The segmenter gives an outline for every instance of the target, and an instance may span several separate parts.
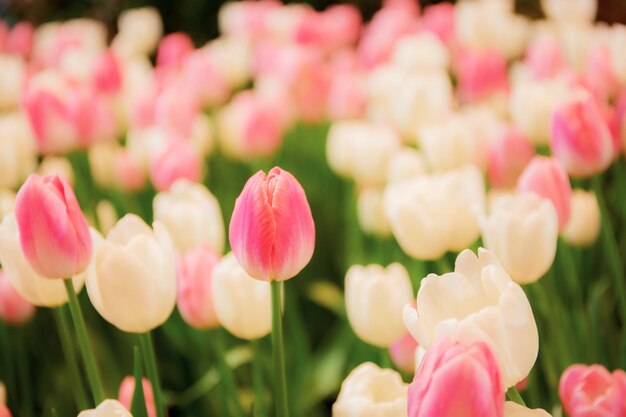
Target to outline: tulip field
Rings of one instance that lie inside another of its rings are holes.
[[[114,32],[95,19],[81,18],[35,25],[25,21],[0,21],[0,417],[563,417],[626,417],[626,24],[597,22],[598,0],[540,0],[544,16],[532,19],[516,12],[514,0],[462,0],[422,6],[415,0],[384,0],[370,20],[353,4],[336,4],[319,11],[306,4],[248,0],[226,2],[218,13],[219,36],[200,46],[185,32],[165,33],[163,17],[151,6],[121,11]]]

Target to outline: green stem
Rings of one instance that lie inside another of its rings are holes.
[[[518,390],[517,390],[515,386],[513,386],[508,389],[506,394],[509,400],[516,402],[516,403],[525,407],[526,405]]]
[[[386,348],[380,348],[380,366],[383,368],[393,369],[393,366],[389,352],[390,351]]]
[[[626,285],[624,272],[620,258],[620,254],[611,220],[608,214],[608,209],[604,198],[600,176],[593,177],[593,187],[597,197],[601,212],[601,237],[604,251],[608,256],[608,263],[616,292],[617,292],[621,322],[626,323]]]
[[[258,340],[252,340],[252,345],[254,353],[254,357],[252,363],[252,376],[254,395],[253,412],[253,416],[258,417],[265,417],[266,415],[264,402],[265,390],[263,379],[263,371],[261,361],[261,347]]]
[[[288,417],[288,404],[286,380],[282,321],[281,301],[282,281],[271,281],[271,287],[272,309],[272,340],[274,363],[274,371],[276,396],[275,405],[277,417]]]
[[[21,411],[25,417],[29,417],[33,415],[32,404],[33,406],[32,391],[32,384],[30,380],[30,375],[26,353],[28,349],[23,331],[24,329],[20,327],[17,327],[13,329],[14,331],[14,337],[16,340],[18,373],[19,381],[19,388],[21,404]]]
[[[232,368],[229,367],[226,361],[226,354],[221,336],[220,329],[216,329],[213,333],[210,339],[213,347],[222,379],[223,389],[224,389],[226,398],[234,410],[234,415],[238,417],[244,417],[244,412],[240,400]]]
[[[150,332],[139,334],[140,345],[147,375],[151,383],[153,391],[156,411],[158,417],[164,417],[165,415],[164,406],[162,398],[162,393],[156,362],[156,358],[152,338]]]
[[[76,354],[73,341],[71,337],[69,319],[63,306],[56,308],[52,309],[58,332],[64,357],[70,372],[75,399],[78,410],[84,410],[89,408],[89,402],[82,379],[79,365],[76,359]]]
[[[85,324],[77,296],[74,290],[72,280],[67,278],[64,282],[69,301],[70,309],[75,328],[78,341],[82,355],[88,380],[90,385],[95,404],[99,404],[105,400],[104,391],[97,367],[94,354],[89,341]]]

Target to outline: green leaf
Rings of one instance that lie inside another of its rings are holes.
[[[148,417],[147,412],[145,398],[143,390],[142,377],[143,377],[141,353],[138,347],[134,345],[134,370],[133,375],[135,382],[135,387],[131,404],[131,412],[134,417]]]

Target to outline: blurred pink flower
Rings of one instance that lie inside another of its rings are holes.
[[[34,29],[31,23],[24,21],[16,24],[8,33],[6,40],[6,51],[11,54],[19,55],[25,59],[29,58],[32,49],[34,33]]]
[[[566,413],[572,417],[626,417],[626,373],[620,369],[611,373],[601,365],[592,365],[574,364],[567,368],[562,375],[559,384],[559,395]]]
[[[28,321],[35,313],[35,306],[24,299],[15,289],[13,285],[6,275],[5,271],[0,270],[0,319],[6,323],[12,325],[22,324]]]
[[[181,69],[186,58],[193,52],[194,48],[193,42],[188,34],[181,32],[177,32],[166,35],[160,40],[157,52],[156,63],[157,68],[162,69]]]
[[[119,388],[118,397],[119,402],[128,410],[130,411],[135,388],[135,378],[132,376],[126,376],[122,381]],[[157,417],[152,387],[151,382],[146,378],[142,378],[142,388],[148,417]]]
[[[432,5],[425,8],[420,22],[420,27],[424,30],[434,34],[444,43],[449,46],[451,46],[455,39],[455,26],[454,5],[451,3],[441,3]]]
[[[107,50],[98,57],[94,64],[92,72],[93,86],[98,92],[111,94],[116,93],[122,88],[122,76],[120,62],[113,50]]]
[[[535,154],[534,148],[530,141],[520,132],[515,128],[511,126],[500,129],[496,138],[489,143],[488,150],[487,170],[489,182],[492,187],[513,187],[516,185],[518,178]]]
[[[115,158],[115,163],[114,168],[116,184],[122,189],[128,191],[137,191],[141,189],[145,186],[147,180],[146,169],[140,158],[126,148],[116,153]]]
[[[389,352],[392,360],[395,366],[402,371],[409,374],[413,374],[415,371],[415,360],[416,350],[419,346],[418,344],[408,331],[404,335],[389,347]]]
[[[194,182],[200,182],[202,174],[202,161],[200,156],[189,141],[173,139],[166,146],[151,157],[149,171],[151,180],[153,184],[158,191],[168,190],[173,183],[179,179],[184,178]]]
[[[552,38],[539,39],[531,43],[526,51],[524,62],[528,67],[533,77],[537,80],[554,77],[560,72],[567,68],[567,64],[560,45],[556,39]]]
[[[469,51],[459,52],[456,58],[455,66],[458,79],[458,85],[459,95],[462,100],[472,102],[487,98],[492,94],[498,91],[508,90],[508,84],[506,60],[501,53],[495,50]]]

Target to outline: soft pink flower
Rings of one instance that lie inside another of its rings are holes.
[[[25,323],[35,314],[35,306],[27,301],[17,292],[4,271],[0,270],[0,319],[7,323],[12,325]]]
[[[487,98],[493,93],[507,89],[508,85],[506,61],[505,57],[499,52],[495,50],[468,51],[460,52],[457,58],[455,67],[458,79],[458,88],[460,98],[465,101],[476,101]]]
[[[252,1],[230,2],[223,5],[219,13],[219,22],[220,32],[227,35],[242,37],[252,40],[257,40],[267,35],[268,29],[268,19],[272,12],[282,7],[282,2],[273,0],[263,0],[259,1]]]
[[[119,402],[127,409],[130,410],[135,388],[135,378],[132,376],[126,376],[122,381],[119,388],[118,397]],[[142,378],[142,388],[148,417],[157,417],[152,387],[151,382],[146,378]]]
[[[116,93],[122,88],[122,74],[119,60],[112,50],[107,50],[98,57],[94,64],[92,72],[93,85],[98,92],[111,94]]]
[[[194,182],[200,182],[202,174],[202,161],[200,156],[191,143],[187,141],[174,139],[169,141],[168,145],[151,157],[150,162],[150,167],[149,171],[151,180],[156,189],[160,191],[169,189],[171,185],[179,179],[184,178]]]
[[[196,96],[199,103],[204,106],[211,106],[224,103],[231,94],[231,88],[224,70],[217,60],[213,49],[204,47],[192,52],[185,61],[183,69],[184,84],[186,84],[185,91],[193,91]]]
[[[95,90],[84,88],[76,88],[69,92],[66,98],[66,108],[77,136],[80,145],[85,148],[98,141],[113,140],[117,139],[118,130],[117,125],[118,125],[112,101],[106,96]]]
[[[39,275],[49,278],[69,278],[83,271],[88,265],[92,255],[92,240],[87,222],[70,185],[66,180],[56,175],[43,177],[32,173],[18,192],[15,203],[15,215],[19,230],[21,247],[28,262]]]
[[[613,157],[617,158],[620,154],[624,145],[622,140],[621,133],[622,129],[621,127],[624,115],[619,113],[624,111],[620,108],[620,104],[618,101],[617,108],[607,104],[601,105],[601,109],[604,116],[611,135],[613,148]]]
[[[146,169],[139,157],[125,148],[119,152],[116,152],[114,168],[116,184],[122,189],[128,191],[136,191],[142,189],[145,185],[147,180]]]
[[[392,360],[395,366],[402,371],[409,374],[413,374],[415,371],[415,358],[416,350],[419,346],[417,342],[409,332],[406,332],[402,337],[392,344],[389,348],[389,352]]]
[[[408,390],[408,417],[502,417],[504,406],[504,391],[502,385],[498,361],[487,344],[481,341],[470,343],[441,339],[428,350],[423,359]]]
[[[314,45],[329,53],[343,47],[348,47],[354,44],[357,40],[361,30],[362,20],[360,13],[355,6],[346,4],[332,5],[324,11],[320,13],[310,10],[303,15],[295,29],[293,34],[295,42],[307,45]]]
[[[626,417],[626,373],[620,369],[611,373],[601,365],[592,365],[574,364],[565,370],[561,377],[559,385],[559,395],[565,411],[571,417]]]
[[[436,35],[442,42],[449,46],[455,41],[455,24],[454,5],[451,3],[440,3],[438,4],[431,5],[425,8],[420,23],[421,28]]]
[[[10,411],[6,405],[4,404],[0,404],[0,417],[12,417],[12,415]]]
[[[575,177],[589,177],[606,169],[612,161],[614,153],[611,133],[599,104],[591,95],[582,93],[576,96],[558,106],[552,116],[551,137],[551,147],[554,157],[560,161],[568,173]]]
[[[19,22],[10,31],[6,39],[6,50],[8,53],[15,54],[27,59],[30,55],[33,43],[34,29],[31,23],[27,22]]]
[[[538,80],[553,77],[566,68],[567,64],[560,45],[556,39],[548,37],[549,38],[540,39],[530,44],[526,52],[525,59],[525,63],[528,67],[533,77]]]
[[[200,111],[197,93],[193,84],[180,83],[169,85],[164,88],[158,95],[154,104],[154,123],[171,133],[185,137],[188,137],[191,133],[193,123]]]
[[[615,95],[619,87],[619,80],[612,66],[611,50],[605,46],[599,46],[591,49],[588,56],[585,70],[583,76],[583,82],[586,87],[596,98],[600,102],[604,102]]]
[[[487,168],[489,183],[494,187],[513,187],[516,185],[518,178],[535,154],[534,148],[530,141],[523,134],[513,127],[507,127],[501,129],[495,139],[489,143],[488,152]]]
[[[315,241],[315,228],[309,205],[304,190],[297,180],[287,171],[274,167],[267,175],[261,170],[248,180],[236,201],[229,228],[229,238],[232,250],[240,264],[251,277],[266,281],[282,281],[293,277],[303,269],[312,257]]]
[[[218,254],[208,246],[201,246],[185,254],[178,266],[177,304],[180,314],[189,325],[199,329],[214,328],[219,326],[213,303],[211,283],[212,270],[220,259]]]
[[[158,68],[177,69],[181,68],[186,58],[193,52],[194,48],[193,42],[188,34],[180,32],[172,33],[162,38],[158,46],[156,62]]]
[[[559,221],[559,230],[562,230],[567,224],[569,220],[571,208],[571,197],[572,191],[568,176],[557,159],[541,156],[535,156],[524,170],[518,181],[518,189],[525,192],[532,192],[542,197],[550,199],[556,209]]]
[[[327,113],[331,120],[348,119],[356,119],[360,118],[364,115],[367,103],[364,81],[361,77],[361,74],[355,71],[343,70],[336,70],[331,73],[327,102]]]

